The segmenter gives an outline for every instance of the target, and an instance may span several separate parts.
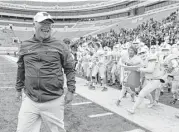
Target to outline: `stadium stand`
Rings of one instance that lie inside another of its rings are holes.
[[[118,4],[123,5],[134,5],[139,2],[133,1],[128,2],[127,0],[111,1],[89,1],[69,2],[61,2],[63,3],[55,2],[46,2],[30,1],[26,1],[20,0],[18,1],[1,1],[0,4],[1,5],[4,7],[10,6],[13,7],[17,8],[34,9],[42,9],[61,10],[76,10],[98,8],[110,6],[113,7],[113,6]],[[125,7],[126,6],[122,7],[125,8]]]
[[[48,9],[42,6],[42,10],[46,10],[50,12],[53,16],[70,16],[87,15],[101,13],[113,11],[115,11],[129,7],[131,7],[139,3],[140,2],[132,1],[127,1],[123,2],[119,2],[114,4],[103,6],[98,7],[94,9],[90,9],[96,6],[90,5],[88,8],[84,9],[80,8],[75,10],[70,9],[68,10],[59,10],[55,8],[54,10]],[[26,7],[21,9],[21,10],[19,9],[12,4],[8,4],[2,3],[0,1],[0,6],[4,9],[0,9],[2,11],[0,12],[11,13],[30,15],[35,15],[35,14],[38,10],[41,7],[39,6],[36,7],[35,5],[30,8]],[[31,12],[28,11],[31,10]],[[140,3],[142,3],[141,1]],[[38,5],[37,3],[36,5]],[[18,11],[20,10],[20,12]],[[10,7],[12,8],[9,8]]]
[[[171,13],[176,11],[179,6],[175,5],[176,6],[168,5],[166,8],[165,6],[163,7],[157,8],[146,12],[145,14],[137,16],[131,17],[125,19],[121,19],[117,21],[117,23],[109,27],[98,30],[100,31],[96,31],[92,33],[89,34],[93,35],[104,32],[107,32],[111,30],[109,29],[112,29],[116,31],[117,32],[119,32],[119,28],[124,28],[124,27],[129,29],[137,27],[138,25],[150,20],[152,18],[156,18],[154,19],[161,22],[165,16],[169,16]],[[160,15],[158,14],[159,12],[160,14]]]
[[[86,6],[87,9],[85,10],[82,8],[76,12],[68,8],[64,8],[65,11],[58,11],[46,10],[52,14],[56,22],[54,26],[56,30],[57,34],[61,36],[61,38],[68,37],[73,39],[90,33],[95,32],[99,29],[101,33],[103,30],[109,30],[113,26],[115,30],[121,27],[127,27],[132,28],[145,21],[145,14],[149,14],[146,16],[148,19],[151,13],[155,16],[155,10],[160,10],[158,9],[169,7],[167,6],[173,5],[177,6],[178,1],[158,1],[152,2],[148,0],[144,2],[144,1],[137,2],[135,1],[130,1],[122,0],[124,1],[112,2],[94,2],[90,3],[91,5],[96,4],[96,9],[91,9],[90,7]],[[30,2],[25,4],[36,8],[32,9],[27,7],[22,9],[18,9],[18,5],[22,3],[28,1],[22,1],[6,1],[0,2],[0,15],[2,19],[0,21],[0,27],[5,27],[12,23],[14,34],[23,40],[29,38],[33,32],[32,29],[33,25],[32,24],[32,16],[36,14],[37,11],[36,6],[41,6],[40,3]],[[60,3],[60,7],[65,7],[65,3]],[[86,16],[79,18],[67,18],[74,16],[72,17]],[[83,12],[89,13],[94,17],[89,17],[89,15]],[[77,3],[76,7],[80,6],[79,2],[74,2]],[[5,6],[9,4],[13,8]],[[53,5],[51,6],[55,6],[53,2],[49,2]],[[84,7],[83,3],[80,7]],[[158,20],[160,19],[160,15],[157,19]],[[46,4],[48,4],[44,2],[40,2]],[[99,7],[97,5],[103,5]],[[117,11],[118,13],[113,13]],[[96,13],[92,15],[91,13]],[[103,15],[101,16],[97,14]],[[65,16],[66,18],[62,18]],[[45,5],[44,8],[45,10]]]
[[[173,4],[174,4],[178,1],[158,1],[158,3],[147,0],[148,1],[140,1],[140,4],[139,2],[131,1],[124,1],[120,3],[120,2],[113,4],[110,5],[110,6],[106,4],[104,7],[99,7],[95,9],[90,9],[90,7],[94,7],[92,6],[88,7],[88,9],[82,9],[73,11],[72,9],[60,10],[54,9],[56,10],[45,9],[41,9],[47,11],[54,16],[56,22],[63,22],[92,21],[106,20],[111,19],[115,19],[120,17],[122,17],[120,18],[133,16],[137,15],[142,14],[146,11],[168,5]],[[5,6],[6,5],[1,5],[2,3],[0,1],[0,6],[1,6],[0,11],[0,16],[3,18],[11,18],[11,17],[24,20],[32,20],[32,18],[36,13],[37,12],[39,7],[33,9],[33,10],[26,7],[27,8],[18,9],[18,7],[15,7],[11,5]],[[137,8],[138,5],[141,8]],[[8,3],[4,3],[2,4],[7,4]],[[138,4],[137,6],[135,5]]]
[[[89,27],[87,28],[94,26],[92,22],[91,24],[86,23],[85,25],[85,23],[81,23],[76,25],[72,28],[82,28]]]
[[[131,2],[123,3],[116,3],[107,7],[105,4],[102,8],[96,8],[88,12],[83,10],[76,12],[69,10],[65,12],[60,16],[58,15],[62,12],[48,10],[52,13],[56,22],[52,36],[62,40],[65,38],[73,39],[71,46],[72,53],[77,62],[77,66],[76,70],[78,75],[84,78],[88,77],[86,72],[85,74],[85,64],[88,63],[88,67],[91,73],[93,66],[90,66],[91,62],[95,62],[94,66],[100,66],[103,62],[100,64],[95,63],[99,60],[91,60],[98,56],[92,56],[96,53],[95,48],[101,44],[101,50],[109,49],[109,53],[99,52],[99,57],[103,55],[110,58],[113,57],[113,60],[111,61],[104,67],[106,76],[110,76],[107,79],[107,83],[99,80],[100,84],[99,85],[107,89],[108,86],[115,86],[120,90],[124,80],[122,80],[119,78],[121,70],[117,69],[116,65],[120,61],[116,59],[118,54],[112,54],[114,53],[119,51],[120,55],[118,57],[126,54],[122,54],[122,50],[127,51],[127,43],[133,44],[134,40],[139,40],[138,52],[142,46],[146,46],[148,50],[153,46],[151,45],[159,46],[163,45],[167,36],[169,42],[165,42],[171,46],[179,44],[179,23],[178,25],[179,17],[179,2],[175,1],[152,1],[148,1],[139,3]],[[29,13],[29,8],[25,8],[22,10],[17,9],[15,12],[6,7],[1,9],[0,10],[5,9],[4,15],[0,14],[3,20],[0,21],[1,28],[3,27],[0,31],[0,53],[8,51],[4,53],[10,53],[8,48],[14,46],[16,51],[19,44],[14,41],[17,37],[22,41],[32,37],[33,33],[32,26],[32,16],[37,10]],[[96,76],[95,74],[96,79],[94,83],[95,85],[93,90],[98,86],[99,72]],[[90,79],[86,80],[90,90],[90,84],[92,87],[93,83]],[[172,98],[175,99],[173,105],[178,100],[173,93],[168,92],[168,94],[173,94]],[[19,5],[20,1],[13,3],[12,1],[8,3]],[[11,17],[16,13],[22,17]],[[29,2],[30,3],[24,3],[32,6],[36,6]],[[88,5],[83,4],[79,5],[81,6],[85,6],[86,9]],[[41,6],[48,6],[44,4],[37,3]],[[135,91],[136,96],[141,91]],[[68,6],[78,6],[79,2],[78,4],[70,5]],[[75,58],[75,53],[77,57],[77,52],[80,56]],[[61,6],[67,6],[65,2]],[[9,23],[13,25],[11,30]],[[119,48],[118,51],[114,51],[115,48]],[[100,3],[89,3],[92,4],[101,4]],[[116,67],[114,72],[112,67]],[[155,100],[157,104],[160,100]],[[64,18],[60,18],[61,16],[65,16]],[[148,80],[153,81],[153,78]],[[69,19],[72,15],[74,17]],[[7,47],[7,49],[1,47]],[[178,47],[177,51],[178,53],[179,49]],[[148,115],[151,117],[151,113]],[[136,3],[138,5],[136,8]],[[116,5],[120,4],[120,6]],[[66,8],[66,10],[70,8]],[[179,62],[178,57],[177,60]],[[115,76],[116,78],[112,78]],[[77,17],[82,16],[79,18]],[[105,85],[102,84],[106,83]]]
[[[87,34],[91,32],[95,30],[90,31],[92,30],[87,30],[85,31],[54,31],[53,35],[55,36],[53,37],[56,37],[62,40],[65,38],[78,38],[85,35],[86,34]],[[28,30],[14,30],[14,33],[16,37],[17,37],[22,41],[23,41],[30,38],[31,36],[32,38],[33,32],[34,31]]]
[[[96,1],[86,1],[72,2],[61,2],[63,3],[55,2],[46,2],[42,1],[44,2],[38,1],[28,1],[20,0],[22,1],[18,0],[20,1],[2,1],[5,3],[15,4],[20,5],[20,4],[22,5],[27,4],[25,5],[38,6],[36,5],[41,6],[50,6],[48,5],[53,6],[58,6],[56,5],[64,7],[62,6],[80,6],[92,4],[98,4],[106,1],[101,0],[99,2],[98,0]]]

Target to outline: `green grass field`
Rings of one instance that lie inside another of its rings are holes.
[[[141,127],[131,122],[120,116],[115,114],[110,116],[99,118],[92,119],[88,117],[88,115],[93,114],[99,113],[110,112],[110,111],[94,103],[93,103],[87,106],[72,107],[71,105],[67,105],[65,108],[65,127],[67,131],[68,132],[111,132],[122,132],[139,128],[145,130],[145,128],[141,128]],[[7,61],[4,57],[0,56],[0,79],[1,77],[0,84],[1,82],[0,89],[0,107],[1,105],[0,112],[0,132],[15,132],[17,124],[17,118],[21,103],[16,100],[16,92],[14,86],[15,86],[16,72],[16,63]],[[172,99],[172,94],[165,91],[163,96],[160,97],[160,102],[173,107],[178,108],[179,108],[179,101],[174,105],[169,104],[169,103]],[[76,103],[86,101],[90,101],[78,95],[76,95],[72,103]],[[41,132],[48,132],[44,125],[42,124]],[[118,86],[113,86],[113,88],[118,89]]]
[[[88,117],[88,115],[95,113],[100,113],[109,112],[108,110],[102,107],[95,104],[91,104],[87,106],[80,106],[72,107],[71,105],[67,105],[65,108],[65,118],[64,123],[65,121],[65,127],[67,131],[68,132],[118,132],[122,132],[126,131],[140,128],[145,130],[145,129],[127,120],[120,116],[115,114],[110,116],[99,118],[101,117],[93,119]],[[0,132],[15,132],[16,130],[17,122],[17,118],[21,102],[18,102],[15,97],[15,89],[0,89],[0,94],[1,98],[0,103],[1,107],[0,112]],[[75,96],[73,103],[88,101],[87,99],[83,98],[80,96]],[[41,132],[48,132],[43,123],[42,122]]]
[[[137,129],[141,129],[145,130],[146,129],[139,126],[114,113],[113,115],[102,117],[94,118],[89,118],[88,115],[101,113],[110,112],[110,111],[94,103],[93,103],[89,105],[87,105],[77,106],[77,107],[69,105],[65,106],[65,120],[64,118],[65,126],[67,132],[116,132],[122,132]],[[0,84],[1,82],[0,89],[0,132],[15,132],[16,130],[18,113],[20,108],[21,102],[16,101],[16,92],[14,86],[15,86],[16,72],[16,63],[12,62],[10,62],[4,58],[5,57],[0,56],[0,79],[1,77]],[[74,97],[73,103],[83,102],[90,101],[78,95]],[[42,122],[41,132],[48,132],[43,123]],[[148,132],[147,129],[146,132]]]

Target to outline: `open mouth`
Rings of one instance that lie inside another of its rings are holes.
[[[41,31],[45,33],[49,33],[50,30],[48,29],[41,29]]]

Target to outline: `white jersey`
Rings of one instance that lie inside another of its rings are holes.
[[[82,60],[82,53],[78,52],[77,53],[77,60],[80,61]]]
[[[158,61],[162,64],[163,64],[168,55],[162,54],[164,53],[159,53],[158,57]]]
[[[115,61],[119,61],[120,55],[121,54],[117,51],[112,51],[113,60]]]
[[[165,64],[166,64],[169,66],[167,67],[171,69],[171,72],[169,69],[168,73],[170,75],[174,76],[175,80],[179,80],[179,64],[177,56],[178,55],[172,54],[168,56],[165,60]]]
[[[145,74],[145,78],[148,79],[159,79],[163,78],[163,76],[165,73],[163,69],[161,67],[160,63],[155,56],[149,56],[146,68],[140,68],[140,71],[144,73]]]

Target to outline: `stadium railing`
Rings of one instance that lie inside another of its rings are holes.
[[[21,3],[17,4],[13,3],[16,1],[8,1],[10,3],[7,3],[7,1],[2,2],[0,2],[0,5],[6,7],[14,7],[24,9],[41,9],[58,10],[70,10],[68,9],[72,10],[81,9],[79,10],[83,9],[96,8],[101,8],[102,6],[106,6],[113,5],[117,3],[121,3],[127,0],[120,0],[116,1],[104,1],[96,3],[94,3],[94,4],[90,2],[91,3],[85,2],[84,5],[74,6],[75,5],[71,6],[66,6],[61,5],[61,3],[45,2],[32,2],[32,1],[30,2],[34,4],[32,5],[31,3],[31,5],[23,1],[22,2],[24,3],[20,4]],[[44,3],[48,3],[48,6],[43,5],[41,4],[46,4]],[[76,5],[79,2],[75,2]],[[69,3],[67,4],[69,5]],[[39,5],[41,6],[38,6]],[[50,5],[52,6],[49,6]]]

